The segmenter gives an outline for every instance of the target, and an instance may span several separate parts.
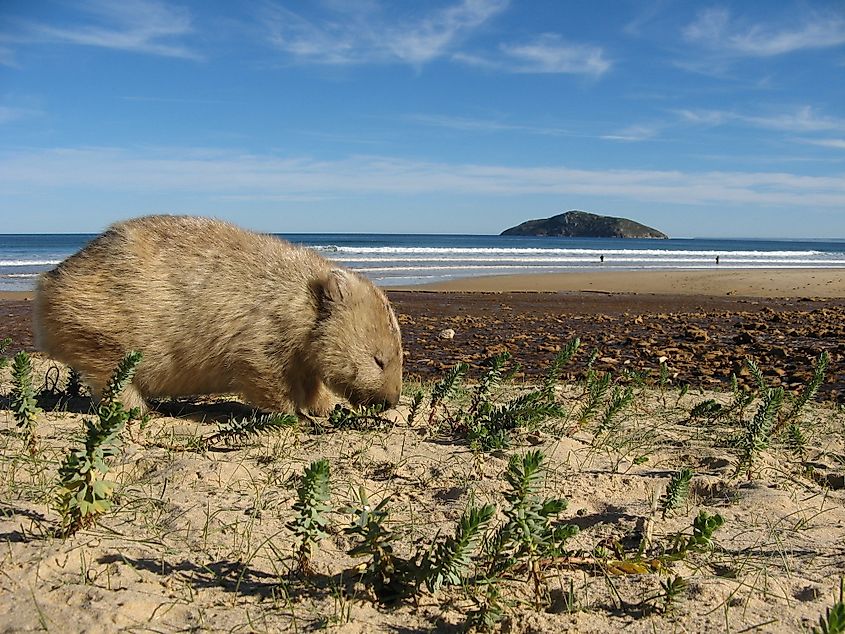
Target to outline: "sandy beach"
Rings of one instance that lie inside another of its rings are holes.
[[[542,495],[567,499],[559,521],[579,529],[565,544],[565,554],[539,563],[540,580],[528,584],[521,567],[496,582],[503,597],[503,629],[511,632],[806,631],[833,605],[845,559],[841,544],[845,512],[845,440],[841,404],[845,390],[845,292],[836,271],[723,271],[568,275],[470,279],[430,287],[388,291],[404,333],[406,387],[400,406],[373,427],[304,421],[282,431],[229,442],[214,441],[218,422],[250,413],[231,399],[162,402],[149,421],[132,425],[108,475],[116,481],[115,509],[68,540],[54,536],[59,520],[53,504],[57,466],[90,413],[90,398],[41,397],[33,453],[25,451],[7,398],[0,402],[0,538],[4,543],[0,581],[0,623],[2,631],[302,631],[329,627],[341,633],[459,631],[478,604],[478,585],[422,591],[422,600],[385,605],[360,572],[363,558],[349,554],[356,541],[346,532],[358,490],[366,490],[373,503],[387,499],[396,556],[409,559],[417,546],[450,536],[468,504],[493,503],[496,523],[505,521],[507,487],[503,479],[510,458],[538,448],[547,459]],[[563,413],[511,430],[505,447],[482,449],[468,441],[464,412],[472,392],[459,392],[432,409],[430,384],[458,362],[468,362],[470,391],[490,356],[507,350],[521,368],[493,394],[499,407],[537,387],[555,354],[576,337],[583,343],[577,357],[563,369],[553,397]],[[759,390],[743,359],[756,358],[768,385],[783,387],[792,400],[804,389],[822,350],[832,359],[820,396],[827,404],[810,403],[795,421],[803,445],[797,450],[783,428],[744,466],[739,440],[751,428],[759,400],[733,410],[730,377],[736,373],[741,390]],[[309,575],[295,571],[294,509],[303,468],[321,456],[331,463],[330,531],[314,551]],[[13,337],[12,351],[32,348],[32,294],[0,293],[0,335]],[[703,512],[724,522],[709,545],[678,558],[673,553]],[[692,471],[689,491],[675,509],[661,510],[670,482],[684,467]],[[35,354],[35,385],[64,386],[66,370]],[[598,376],[611,381],[596,405],[589,406]],[[692,415],[707,400],[729,415]],[[417,390],[424,394],[421,415],[410,418],[410,403]],[[630,388],[630,402],[611,416],[609,407]],[[9,368],[0,371],[0,394],[9,394]],[[680,583],[677,597],[665,599],[665,583]]]
[[[671,295],[731,296],[766,298],[795,298],[804,297],[837,298],[845,297],[845,272],[841,269],[723,269],[702,271],[619,271],[471,277],[433,284],[409,287],[396,287],[405,290],[457,291],[472,292],[586,292]]]

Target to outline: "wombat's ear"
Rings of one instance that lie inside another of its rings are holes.
[[[340,269],[333,269],[326,278],[321,279],[317,283],[317,289],[318,297],[323,304],[334,303],[339,303],[347,296],[349,289],[349,275],[344,271]]]

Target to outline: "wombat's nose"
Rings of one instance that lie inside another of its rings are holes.
[[[398,404],[400,395],[397,391],[396,393],[392,393],[383,398],[379,399],[379,398],[374,399],[375,403],[374,404],[380,405],[384,409],[389,409],[394,407]]]

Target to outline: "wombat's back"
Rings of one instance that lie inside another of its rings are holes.
[[[137,377],[146,395],[176,395],[234,391],[231,378],[218,372],[220,364],[236,365],[248,360],[252,350],[264,341],[243,339],[233,347],[228,342],[240,332],[261,332],[262,304],[283,298],[293,311],[315,312],[300,289],[320,266],[316,256],[270,237],[248,232],[226,223],[203,218],[168,216],[150,216],[116,224],[77,253],[40,278],[36,292],[35,316],[36,345],[49,355],[83,371],[97,391],[126,351],[138,348],[145,356]],[[269,271],[277,272],[270,281]]]

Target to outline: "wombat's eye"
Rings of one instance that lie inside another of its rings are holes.
[[[383,360],[379,357],[375,356],[374,359],[375,362],[380,369],[383,370],[385,369],[385,364]]]

